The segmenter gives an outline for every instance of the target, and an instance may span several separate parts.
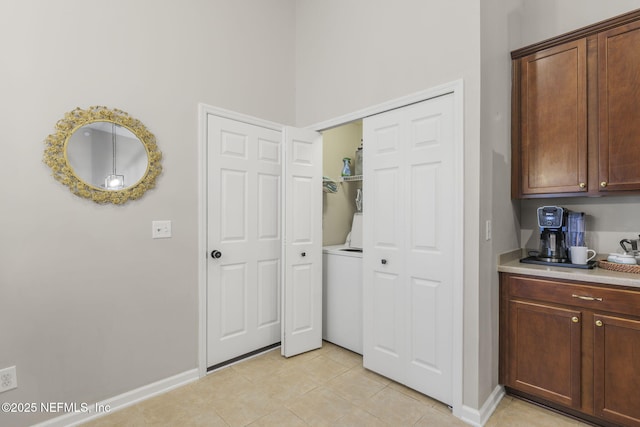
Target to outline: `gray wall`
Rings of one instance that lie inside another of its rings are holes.
[[[482,58],[481,148],[480,161],[481,166],[479,227],[481,231],[478,248],[480,260],[479,285],[476,289],[479,315],[474,331],[478,344],[478,405],[482,405],[498,384],[498,281],[496,267],[498,254],[517,247],[519,231],[517,203],[511,203],[510,191],[511,152],[510,148],[511,68],[510,51],[519,37],[521,1],[482,0],[481,18],[482,22],[481,38]],[[491,240],[486,239],[486,220],[491,220],[492,230]]]
[[[202,102],[284,123],[294,124],[294,0],[190,0],[186,2],[163,2],[139,0],[88,1],[82,0],[8,0],[0,2],[0,70],[0,121],[2,128],[0,167],[0,313],[0,367],[16,365],[19,388],[0,395],[0,401],[29,402],[92,402],[102,400],[197,367],[198,309],[197,252],[197,170],[198,124],[197,105]],[[142,121],[155,136],[165,159],[157,187],[142,198],[122,206],[102,206],[77,197],[52,178],[50,170],[42,163],[43,141],[66,111],[92,105],[103,105],[122,109]],[[0,412],[1,426],[28,425],[59,413],[12,416]],[[151,240],[151,220],[166,219],[173,220],[173,239]]]
[[[184,3],[114,0],[105,5],[81,0],[8,0],[0,3],[0,39],[5,40],[1,57],[0,112],[3,134],[0,161],[0,216],[5,222],[0,231],[0,344],[0,367],[17,365],[19,388],[1,395],[3,401],[98,401],[197,367],[197,103],[202,102],[278,122],[306,126],[449,81],[463,78],[465,87],[465,274],[464,405],[477,409],[497,384],[497,298],[496,254],[520,246],[520,202],[512,204],[509,193],[509,50],[639,7],[638,1],[562,0],[507,0],[426,2],[422,0],[326,0],[194,0]],[[142,199],[123,206],[101,206],[74,196],[53,178],[42,161],[43,141],[66,110],[98,104],[121,108],[142,121],[155,134],[164,156],[164,171],[154,189]],[[173,220],[173,239],[151,240],[150,222],[155,219]],[[47,417],[43,414],[15,417],[0,413],[0,424],[10,426],[31,424]],[[635,203],[613,202],[631,208],[614,214],[610,224],[625,222],[633,230]],[[493,240],[484,241],[484,223],[493,220]],[[584,201],[594,213],[600,202]],[[604,202],[602,214],[614,206]]]
[[[640,233],[640,197],[604,197],[600,198],[577,198],[541,199],[522,200],[521,205],[521,234],[522,248],[537,249],[539,242],[539,232],[536,215],[538,207],[548,205],[558,205],[573,211],[585,212],[586,218],[586,244],[591,248],[602,254],[613,252],[622,252],[619,242],[624,238],[637,239]]]
[[[612,1],[590,0],[524,0],[521,17],[521,46],[515,46],[518,48],[551,38],[632,10],[640,8],[640,0],[620,0]]]

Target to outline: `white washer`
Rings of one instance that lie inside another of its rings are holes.
[[[362,252],[351,249],[346,245],[327,246],[323,248],[323,339],[360,354],[363,352],[362,309]]]

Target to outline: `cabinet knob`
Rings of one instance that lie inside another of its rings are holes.
[[[583,189],[586,188],[586,183],[582,182],[580,183],[579,184],[579,188]]]
[[[600,327],[603,326],[603,322],[600,320],[598,320],[595,322],[596,326]]]
[[[385,259],[381,259],[381,264],[387,264],[387,260]]]
[[[306,252],[303,252],[300,254],[302,257],[306,257]]]
[[[579,322],[579,318],[577,316],[573,316],[571,320],[572,320],[573,323],[577,323]]]
[[[608,184],[606,181],[602,181],[600,184],[600,185],[602,188],[606,188]]]

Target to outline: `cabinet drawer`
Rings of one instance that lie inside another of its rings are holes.
[[[524,276],[511,276],[509,280],[509,292],[512,297],[516,297],[556,303],[587,308],[594,310],[601,310],[636,316],[640,316],[640,290],[618,289],[608,287],[574,283]]]

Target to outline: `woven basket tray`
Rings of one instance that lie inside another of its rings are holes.
[[[633,273],[640,274],[640,265],[632,265],[616,263],[611,262],[603,260],[598,261],[598,267],[609,270],[622,272],[629,273]]]

